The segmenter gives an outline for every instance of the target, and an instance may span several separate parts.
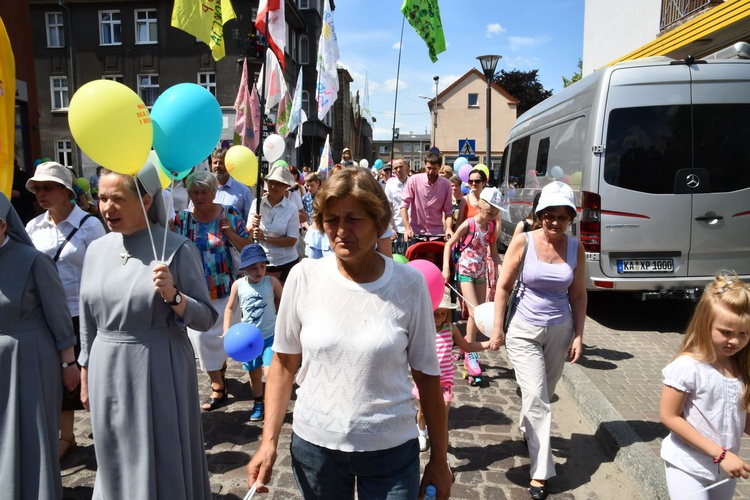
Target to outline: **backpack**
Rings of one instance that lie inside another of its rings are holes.
[[[457,264],[461,253],[472,243],[476,233],[476,225],[474,217],[471,217],[468,221],[468,231],[462,241],[456,243],[453,247],[451,254],[451,259],[454,264]],[[495,239],[494,230],[494,221],[489,221],[489,225],[488,230],[490,234],[490,243],[494,243]]]

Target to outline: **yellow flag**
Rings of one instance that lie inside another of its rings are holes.
[[[223,31],[223,24],[236,17],[230,0],[175,0],[172,14],[171,25],[192,35],[210,46],[215,62],[225,56],[225,41]]]
[[[16,86],[15,63],[9,37],[1,17],[0,20],[0,189],[10,200],[11,194],[14,166],[15,124],[15,102]]]

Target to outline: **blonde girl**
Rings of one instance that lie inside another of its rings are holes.
[[[747,412],[750,405],[750,350],[747,346],[750,339],[750,287],[733,274],[719,274],[705,289],[687,329],[682,348],[670,364],[663,370],[664,382],[660,410],[661,421],[671,432],[662,442],[661,456],[665,461],[667,483],[671,498],[685,498],[713,500],[733,498],[737,477],[748,478],[750,465],[738,456],[742,432],[748,433]]]
[[[449,411],[450,405],[453,398],[453,391],[455,371],[451,350],[454,343],[466,352],[478,352],[489,348],[489,341],[481,342],[467,342],[456,327],[451,321],[451,311],[457,308],[457,304],[451,300],[450,290],[447,286],[444,291],[444,295],[437,309],[433,312],[436,328],[436,346],[441,375],[440,380],[446,411]],[[429,450],[429,442],[426,423],[419,400],[419,393],[415,384],[412,393],[418,400],[417,425],[419,433],[418,439],[421,451]]]

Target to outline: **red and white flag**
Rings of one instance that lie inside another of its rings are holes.
[[[265,80],[264,87],[265,107],[265,112],[270,113],[275,105],[280,103],[284,95],[288,93],[288,89],[283,72],[275,55],[271,52],[266,51],[266,61],[260,72],[261,78]]]
[[[258,13],[255,21],[255,25],[258,31],[268,38],[269,46],[276,55],[280,63],[282,68],[285,68],[285,60],[284,55],[286,44],[285,11],[284,6],[284,0],[260,0]],[[266,14],[268,14],[268,26],[266,26]]]

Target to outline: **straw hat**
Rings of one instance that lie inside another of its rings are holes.
[[[439,305],[438,305],[437,309],[457,309],[457,304],[452,300],[451,295],[451,291],[449,287],[444,287],[444,294]]]
[[[47,161],[38,165],[33,176],[26,183],[26,189],[35,194],[36,187],[36,183],[41,182],[54,182],[60,184],[65,187],[75,196],[72,186],[73,180],[73,176],[67,168],[59,163],[51,161]]]

